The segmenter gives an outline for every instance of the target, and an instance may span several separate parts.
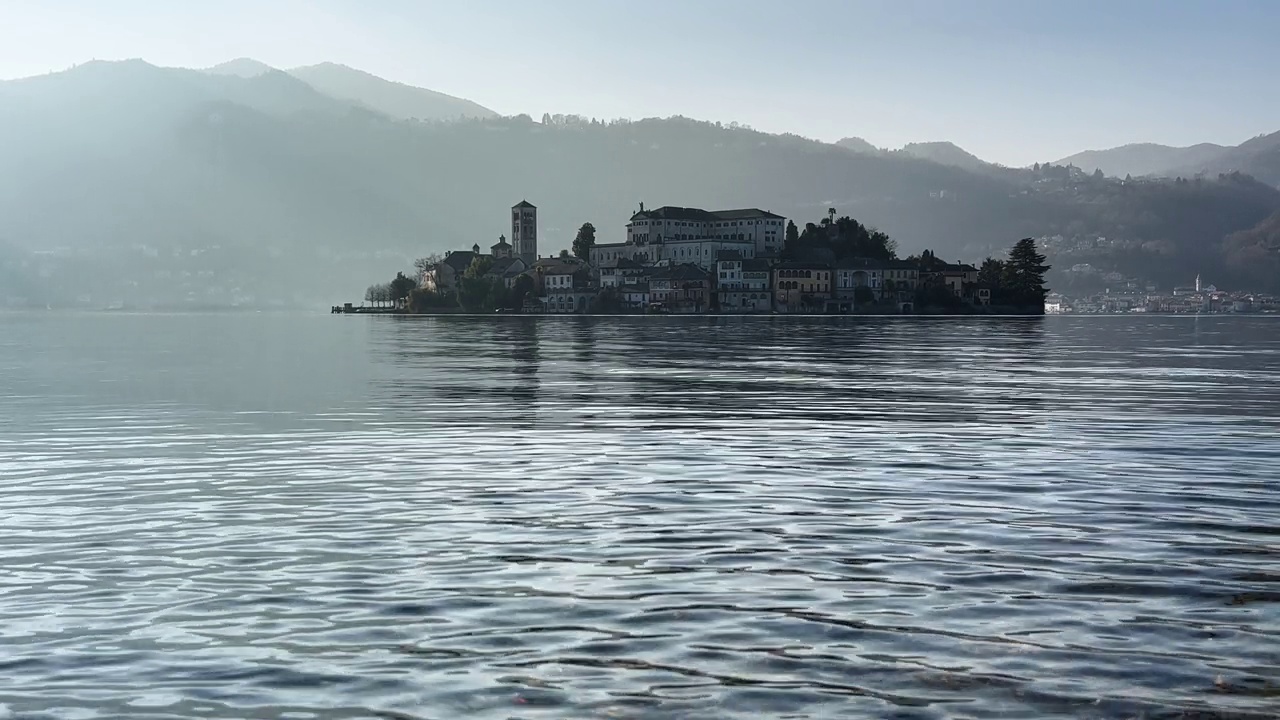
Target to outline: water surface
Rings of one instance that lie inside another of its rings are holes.
[[[0,718],[1032,718],[1268,718],[1280,707],[1280,319],[1143,317],[998,319],[416,318],[278,315],[0,315]]]

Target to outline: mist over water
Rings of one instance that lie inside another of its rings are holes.
[[[0,314],[0,717],[622,718],[1059,717],[1274,717],[1280,697],[1280,487],[1280,326],[1274,318],[838,318],[342,317],[291,315]]]

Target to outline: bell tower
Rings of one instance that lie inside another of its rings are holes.
[[[537,234],[537,208],[525,199],[511,208],[511,242],[513,255],[521,259],[528,266],[532,266],[538,257]]]

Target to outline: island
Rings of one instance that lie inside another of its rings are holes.
[[[977,265],[944,261],[929,250],[899,259],[896,244],[887,234],[829,208],[826,216],[801,228],[783,216],[761,209],[706,210],[672,205],[647,210],[642,203],[627,223],[624,242],[597,244],[595,226],[588,221],[579,228],[570,246],[553,255],[538,255],[538,208],[525,199],[510,209],[510,239],[504,234],[483,253],[480,245],[417,259],[414,273],[399,272],[392,281],[367,288],[364,305],[333,306],[333,313],[445,314],[450,313],[615,314],[1045,314],[1047,264],[1032,238],[1016,241],[1005,259],[987,258]]]

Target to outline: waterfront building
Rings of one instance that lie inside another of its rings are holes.
[[[624,309],[636,311],[643,311],[647,309],[650,303],[650,290],[648,281],[619,286],[619,294],[621,303]]]
[[[711,289],[712,282],[711,273],[692,263],[661,266],[652,270],[649,277],[650,303],[656,305],[660,304],[672,313],[701,313],[710,309]]]
[[[857,288],[867,288],[877,301],[881,296],[885,268],[882,262],[869,258],[850,258],[836,262],[834,266],[835,279],[834,291],[837,298],[843,300],[854,300]]]
[[[832,294],[832,266],[826,263],[810,261],[789,261],[774,265],[772,269],[772,285],[774,293],[774,308],[780,312],[815,312],[824,310]]]
[[[883,278],[882,282],[884,291],[902,294],[914,294],[919,287],[920,273],[918,266],[914,263],[904,260],[891,260],[883,263]]]
[[[632,259],[622,257],[610,265],[598,266],[598,270],[601,287],[618,287],[623,285],[634,284],[642,281],[648,272],[646,266]]]
[[[767,260],[760,258],[743,258],[739,251],[720,251],[716,264],[716,283],[720,312],[725,313],[755,313],[770,312],[772,305],[770,287],[770,268]]]

